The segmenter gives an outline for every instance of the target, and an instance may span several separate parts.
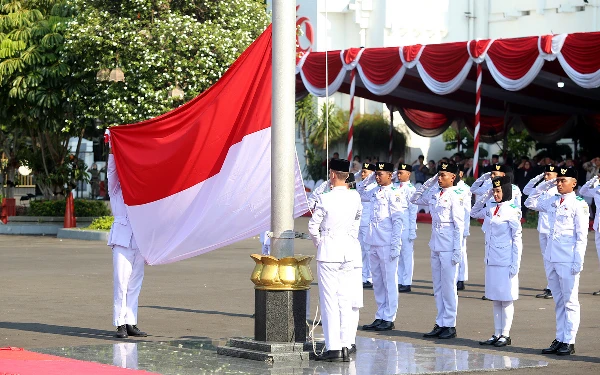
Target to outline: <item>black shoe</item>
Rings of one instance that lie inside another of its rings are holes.
[[[543,355],[544,354],[553,354],[557,353],[558,349],[561,347],[562,343],[559,341],[555,339],[548,348],[546,348],[541,351]]]
[[[435,324],[432,331],[423,335],[423,337],[430,338],[437,337],[441,334],[444,329],[444,327],[441,327],[436,324]]]
[[[383,320],[381,324],[374,328],[375,331],[385,331],[394,329],[395,327],[394,323],[390,321],[387,321]]]
[[[118,338],[127,338],[128,336],[127,330],[125,325],[122,325],[117,327],[117,332],[115,336]]]
[[[338,362],[343,362],[343,355],[341,350],[329,350],[320,355],[315,357],[316,362],[317,361]]]
[[[342,354],[343,362],[350,362],[349,351],[347,347],[343,347],[342,350]]]
[[[570,355],[575,353],[575,351],[574,344],[572,344],[562,343],[560,347],[557,351],[556,354],[560,356]]]
[[[465,290],[465,286],[464,281],[458,281],[457,284],[457,290]]]
[[[498,341],[499,337],[492,335],[491,338],[485,341],[480,341],[479,344],[482,345],[493,345]]]
[[[595,291],[597,292],[593,292],[594,297],[595,296],[600,295],[600,291]]]
[[[127,330],[127,334],[130,336],[139,337],[146,337],[148,336],[147,333],[140,331],[136,325],[126,325]]]
[[[398,292],[401,293],[406,293],[411,292],[411,285],[401,285],[400,287],[399,285]]]
[[[544,288],[543,293],[538,294],[534,297],[539,298],[543,298],[547,299],[552,298],[552,293],[550,289],[545,289]]]
[[[363,288],[366,289],[371,289],[373,288],[373,284],[371,282],[367,281],[365,282],[363,282]]]
[[[488,299],[484,294],[484,297],[483,295],[481,299],[484,300],[490,301],[490,299]]]
[[[382,319],[377,319],[372,323],[368,325],[363,325],[362,329],[365,330],[374,330],[375,328],[376,327],[380,325],[383,321]]]
[[[511,345],[511,339],[510,337],[501,335],[500,337],[494,345],[496,347],[503,347],[509,345]]]
[[[350,355],[356,353],[357,349],[355,344],[352,344],[350,348],[348,348],[348,355]]]
[[[448,339],[455,338],[457,334],[456,331],[455,327],[445,327],[443,333],[442,331],[438,337],[440,339]]]

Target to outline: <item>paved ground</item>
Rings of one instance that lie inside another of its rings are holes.
[[[112,336],[112,259],[110,249],[102,243],[41,237],[0,236],[0,345],[33,348],[103,344],[117,342]],[[458,326],[459,338],[438,343],[443,346],[487,352],[506,352],[513,356],[550,361],[548,368],[514,370],[522,374],[577,374],[600,373],[600,298],[590,294],[600,288],[600,269],[591,232],[580,290],[582,317],[576,348],[577,355],[565,358],[537,354],[554,339],[554,320],[553,301],[533,298],[545,284],[536,230],[524,229],[524,252],[520,276],[521,288],[512,330],[513,346],[503,349],[482,349],[477,342],[493,333],[491,303],[480,299],[483,293],[483,237],[479,228],[473,228],[469,244],[470,276],[466,291],[460,292]],[[147,339],[154,341],[181,339],[216,338],[253,335],[253,289],[249,277],[254,264],[249,255],[260,251],[258,239],[250,239],[196,258],[165,266],[147,267],[140,303],[140,327],[153,335]],[[432,342],[422,338],[422,333],[430,330],[434,322],[435,306],[431,291],[428,242],[431,226],[420,224],[415,249],[415,280],[412,294],[401,295],[396,330],[383,334],[358,331],[360,335],[423,344]],[[361,324],[371,323],[376,306],[371,291],[365,291],[365,307],[361,312]],[[315,254],[312,243],[306,240],[297,240],[296,254]],[[296,221],[297,230],[306,231],[307,218]],[[314,312],[317,292],[312,293]]]

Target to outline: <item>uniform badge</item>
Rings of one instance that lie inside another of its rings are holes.
[[[400,202],[401,200],[400,196],[396,196],[396,202]]]

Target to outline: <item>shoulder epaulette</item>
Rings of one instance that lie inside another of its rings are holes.
[[[509,206],[516,209],[517,207],[514,203]]]
[[[397,190],[397,188],[393,186],[392,185],[391,190]]]
[[[415,187],[410,183],[408,183],[409,188],[410,187]]]
[[[584,201],[584,199],[582,197],[578,196],[575,198],[579,201]]]
[[[458,194],[462,194],[463,192],[462,188],[457,188],[453,190],[454,192]]]

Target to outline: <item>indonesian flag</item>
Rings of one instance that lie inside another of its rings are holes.
[[[258,234],[269,229],[271,205],[271,101],[272,94],[271,55],[271,26],[244,52],[215,85],[188,103],[159,117],[135,124],[111,128],[110,139],[129,219],[139,248],[147,263],[152,265],[169,263],[192,257]],[[309,210],[299,167],[296,161],[294,218]]]

